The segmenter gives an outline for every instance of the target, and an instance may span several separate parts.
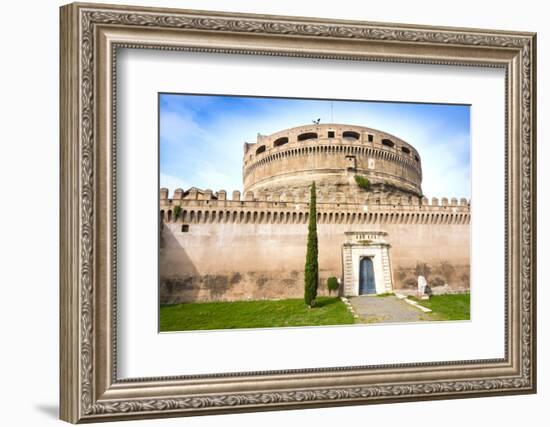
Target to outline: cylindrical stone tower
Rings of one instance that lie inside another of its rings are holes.
[[[316,182],[321,198],[355,198],[367,195],[392,195],[422,197],[421,185],[422,175],[420,156],[414,147],[397,137],[378,130],[360,126],[340,124],[313,124],[287,129],[268,136],[259,135],[255,144],[244,143],[243,179],[245,192],[249,191],[267,197],[274,194],[305,194],[312,181]],[[368,192],[357,183],[357,176],[367,178],[370,184]]]

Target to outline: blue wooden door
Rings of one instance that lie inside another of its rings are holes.
[[[360,263],[359,292],[360,295],[365,294],[375,294],[376,292],[375,280],[374,276],[373,263],[371,258],[366,257],[361,259]]]

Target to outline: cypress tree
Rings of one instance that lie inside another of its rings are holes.
[[[319,272],[318,269],[318,245],[317,230],[316,197],[316,189],[315,182],[313,182],[311,187],[309,220],[308,229],[307,248],[305,268],[305,280],[304,299],[307,306],[312,307],[315,305],[317,293]]]

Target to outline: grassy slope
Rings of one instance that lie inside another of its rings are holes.
[[[455,295],[440,295],[432,296],[428,301],[423,301],[413,298],[421,305],[425,306],[433,311],[432,315],[440,320],[470,320],[470,294],[457,294]]]
[[[272,327],[299,326],[354,324],[353,317],[344,304],[339,298],[319,297],[315,308],[309,309],[304,303],[304,299],[290,299],[274,301],[244,301],[200,303],[191,303],[161,306],[160,311],[160,331],[172,331],[222,329]]]

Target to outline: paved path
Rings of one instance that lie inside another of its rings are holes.
[[[382,297],[374,296],[364,296],[350,297],[349,300],[355,311],[362,321],[368,323],[415,322],[429,320],[429,316],[418,309],[400,300],[394,295]]]

